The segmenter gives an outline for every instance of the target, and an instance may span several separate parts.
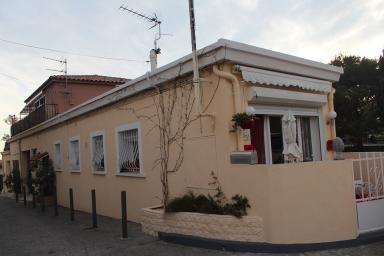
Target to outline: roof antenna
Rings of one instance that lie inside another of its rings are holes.
[[[157,43],[160,39],[162,35],[166,35],[173,36],[170,34],[165,34],[161,33],[161,23],[162,23],[158,18],[155,12],[153,16],[149,16],[129,8],[125,6],[122,5],[118,8],[120,9],[128,12],[151,23],[153,24],[147,29],[149,30],[153,28],[158,27],[158,31],[155,35],[154,44],[154,48],[150,50],[150,53],[149,58],[150,56],[151,71],[154,71],[157,67],[157,55],[161,53],[161,49],[159,48]]]
[[[42,57],[45,59],[57,62],[59,62],[61,67],[64,65],[63,69],[59,70],[55,69],[51,69],[47,68],[46,70],[54,71],[56,72],[63,73],[65,76],[65,89],[67,89],[68,80],[67,77],[68,72],[67,67],[67,60],[66,58],[60,59],[55,59],[47,57]]]
[[[67,60],[66,58],[62,59],[55,59],[47,57],[42,57],[45,59],[58,62],[62,65],[60,66],[64,65],[64,68],[61,70],[51,69],[47,68],[46,70],[54,71],[56,72],[63,73],[66,77],[67,73]]]

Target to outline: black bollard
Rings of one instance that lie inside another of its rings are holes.
[[[35,192],[32,192],[32,204],[33,208],[36,208],[36,201]]]
[[[97,228],[97,221],[96,204],[96,196],[95,189],[93,189],[91,190],[92,204],[92,226],[93,228]]]
[[[41,193],[40,197],[41,211],[44,212],[45,212],[45,197],[44,190],[42,190]]]
[[[122,238],[127,238],[127,216],[126,199],[126,191],[121,191],[121,214],[122,232]]]
[[[73,195],[73,191],[71,187],[69,190],[70,206],[70,220],[73,221],[74,221],[75,217],[74,219],[74,208]]]
[[[24,206],[26,207],[27,206],[26,195],[26,189],[24,185],[23,187],[23,196]]]
[[[17,192],[15,194],[16,203],[18,203],[19,200],[19,196]]]
[[[54,190],[54,216],[58,216],[59,215],[58,213],[58,209],[57,194],[57,190],[55,185]]]

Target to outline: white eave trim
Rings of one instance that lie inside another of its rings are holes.
[[[243,78],[246,82],[250,82],[255,84],[280,86],[285,87],[297,87],[306,90],[314,91],[318,92],[327,93],[331,92],[332,86],[332,82],[310,78],[293,75],[277,72],[266,70],[248,67],[242,66],[238,66],[241,72]]]
[[[218,62],[228,61],[234,63],[247,66],[256,66],[260,68],[272,68],[277,71],[291,73],[318,78],[330,81],[337,81],[343,72],[342,68],[332,66],[264,49],[224,39],[220,39],[215,43],[209,45],[198,51],[199,68],[203,68]],[[192,54],[189,54],[164,66],[158,68],[124,84],[112,89],[73,108],[48,120],[12,137],[9,141],[14,141],[30,135],[71,119],[111,104],[134,95],[181,76],[192,73]]]

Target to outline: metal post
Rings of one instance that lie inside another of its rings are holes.
[[[17,192],[15,192],[15,196],[16,202],[17,204],[19,200],[18,196],[19,197]]]
[[[36,208],[36,199],[35,192],[33,192],[32,195],[32,204],[33,208]]]
[[[70,207],[70,220],[73,221],[74,221],[74,208],[73,195],[73,191],[71,187],[69,190]]]
[[[95,189],[93,189],[91,190],[92,202],[92,225],[93,223],[92,227],[94,228],[97,228],[97,221],[96,204],[96,196]]]
[[[54,188],[54,216],[58,216],[58,209],[57,194],[57,190],[55,185]]]
[[[23,187],[23,196],[24,206],[26,207],[27,206],[26,195],[26,189],[24,185]]]
[[[126,238],[128,237],[127,232],[127,215],[126,198],[126,191],[121,191],[121,211],[122,215],[121,219],[122,225],[122,238]]]
[[[42,189],[40,197],[41,209],[42,212],[45,212],[45,198],[44,189]]]

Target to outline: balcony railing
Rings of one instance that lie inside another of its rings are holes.
[[[29,129],[53,117],[57,115],[57,105],[55,104],[46,104],[42,106],[31,112],[27,116],[11,126],[11,135],[13,136],[24,131]]]

